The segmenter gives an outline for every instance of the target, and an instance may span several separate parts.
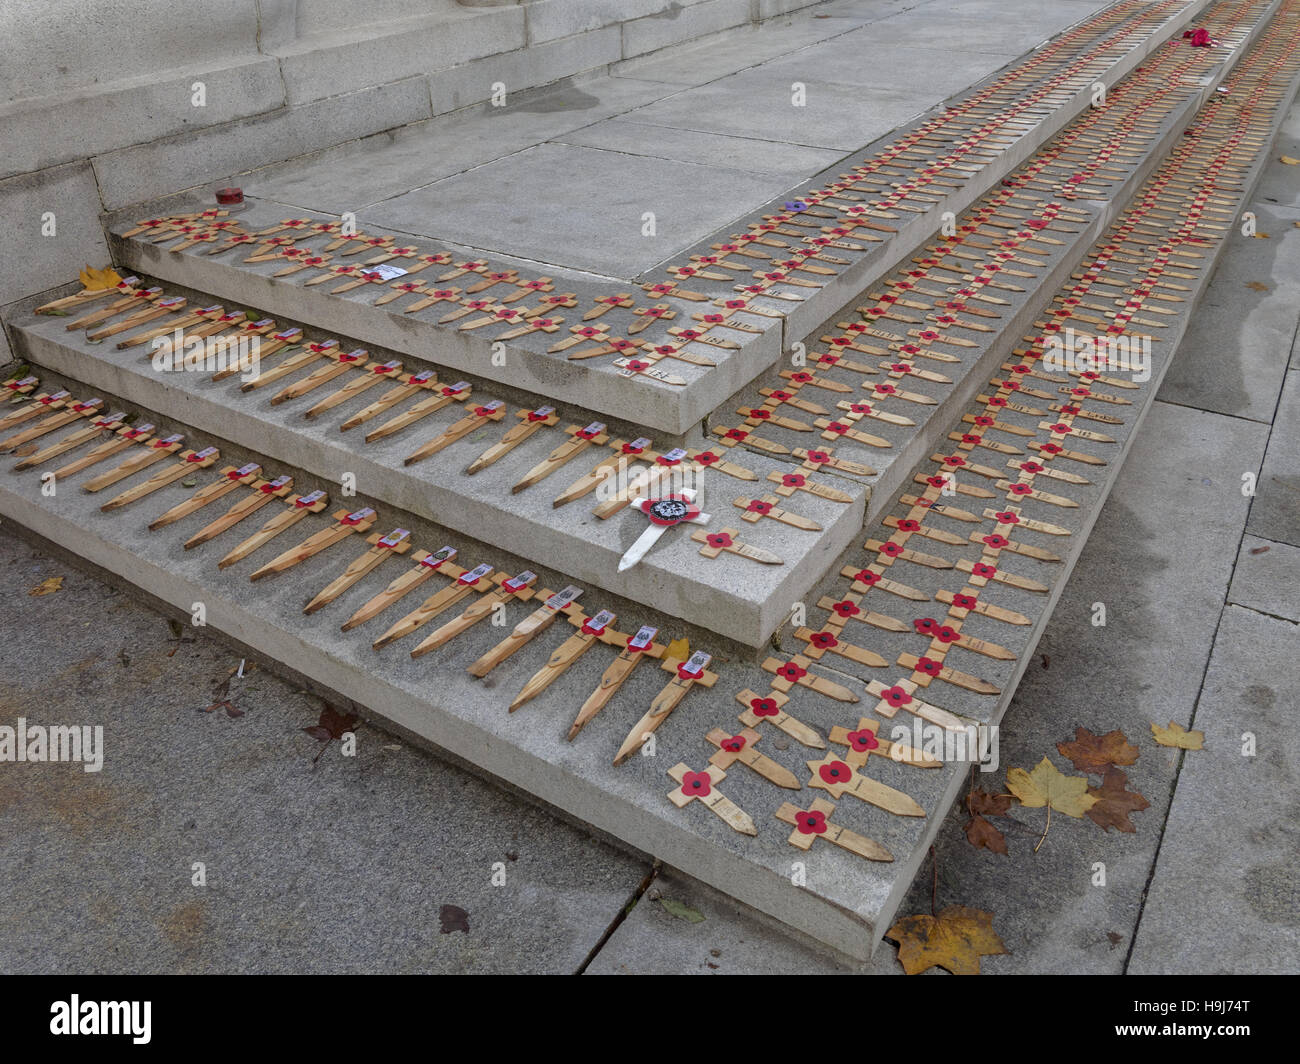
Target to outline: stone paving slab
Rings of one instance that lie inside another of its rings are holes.
[[[1247,531],[1253,535],[1300,547],[1300,373],[1292,370],[1287,372],[1266,455],[1258,476],[1255,497],[1252,502]]]
[[[75,764],[6,764],[0,782],[0,968],[9,973],[571,972],[577,970],[648,871],[649,866],[466,772],[374,728],[358,729],[356,757],[343,757],[337,742],[312,766],[321,745],[300,730],[316,723],[323,702],[261,669],[231,682],[230,695],[243,717],[201,713],[218,681],[240,662],[227,645],[193,629],[178,646],[159,614],[4,532],[0,544],[8,669],[0,693],[0,724],[89,724],[103,728],[104,769],[91,775]],[[442,933],[439,910],[451,904],[468,912],[468,932]],[[51,576],[64,577],[58,594],[30,598],[29,590]],[[207,887],[192,886],[194,861],[205,864]],[[504,886],[490,884],[496,861],[506,869]]]
[[[1242,540],[1228,598],[1229,602],[1284,619],[1300,622],[1300,547],[1268,541],[1247,534]]]
[[[1129,967],[1136,975],[1186,972],[1294,974],[1300,964],[1300,886],[1294,856],[1300,844],[1295,768],[1300,759],[1300,738],[1295,727],[1296,692],[1300,687],[1300,660],[1296,656],[1300,626],[1229,604],[1224,611],[1205,683],[1189,726],[1205,733],[1205,750],[1184,752],[1163,751],[1170,764],[1181,762],[1178,782]],[[1256,742],[1254,754],[1244,753],[1249,734]]]

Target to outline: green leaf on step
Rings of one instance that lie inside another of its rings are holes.
[[[69,311],[59,308],[55,308],[46,311],[40,312],[42,315],[57,316],[71,316]]]
[[[196,478],[191,477],[181,480],[181,486],[187,488],[191,488],[197,485],[198,482]]]
[[[705,918],[701,913],[673,899],[661,898],[660,903],[669,914],[679,919],[685,920],[691,923],[697,923],[704,922]]]
[[[244,312],[248,321],[253,321],[261,320],[262,315],[255,311],[249,310]]]

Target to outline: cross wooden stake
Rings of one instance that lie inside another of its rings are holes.
[[[399,379],[403,373],[403,367],[400,361],[392,360],[384,363],[372,361],[359,368],[346,383],[320,400],[302,415],[307,418],[313,418],[349,401],[357,396],[387,380]],[[323,370],[334,367],[322,367]]]
[[[288,497],[292,490],[293,478],[286,475],[271,481],[257,479],[250,485],[251,493],[243,499],[237,502],[223,515],[195,533],[184,545],[185,550],[193,549],[213,539],[274,499]]]
[[[812,520],[790,512],[777,506],[777,497],[773,495],[765,495],[757,499],[742,497],[733,500],[733,505],[743,511],[741,519],[749,523],[756,523],[766,517],[799,529],[810,531],[822,531],[822,526]]]
[[[290,371],[289,363],[298,363],[290,368],[295,369],[317,358],[324,357],[328,361],[303,378],[283,388],[271,398],[271,405],[278,405],[306,394],[346,373],[351,369],[366,366],[369,352],[360,348],[345,352],[340,350],[337,341],[331,340],[320,344],[309,344],[301,351],[287,359],[285,363],[270,372],[276,378]],[[248,384],[255,387],[261,385],[260,379]]]
[[[425,370],[415,374],[407,374],[402,381],[384,393],[378,399],[344,421],[340,426],[340,431],[346,431],[364,423],[393,407],[403,400],[421,391],[434,388],[437,384],[436,373],[432,370]]]
[[[163,297],[163,288],[155,286],[148,288],[130,288],[124,295],[105,306],[65,324],[66,331],[89,328],[126,310],[137,310]]]
[[[768,658],[763,662],[762,669],[774,676],[772,683],[774,690],[787,694],[794,685],[802,686],[838,701],[853,703],[859,701],[858,696],[846,687],[826,678],[809,672],[810,659],[803,655],[795,655],[784,663],[774,658]]]
[[[410,531],[398,527],[384,537],[374,533],[367,537],[368,549],[346,567],[344,572],[318,593],[302,611],[306,614],[312,614],[335,600],[357,582],[388,558],[405,553],[410,547]]]
[[[791,803],[783,803],[775,813],[776,818],[795,827],[788,840],[790,844],[802,850],[809,850],[818,837],[868,860],[883,862],[894,861],[890,852],[874,840],[833,823],[828,819],[835,811],[835,804],[823,798],[816,798],[807,809],[801,809]]]
[[[82,485],[83,490],[90,492],[97,492],[158,462],[181,450],[185,438],[178,434],[163,438],[149,439],[139,452],[123,461],[119,465]]]
[[[832,752],[821,760],[805,762],[812,774],[808,786],[826,791],[837,800],[847,794],[899,816],[925,817],[925,810],[911,797],[872,778],[864,776]]]
[[[692,772],[685,763],[678,763],[666,773],[680,786],[669,792],[668,797],[678,808],[683,808],[692,801],[697,800],[712,811],[730,827],[739,833],[751,836],[757,836],[757,829],[751,817],[728,799],[715,790],[716,786],[727,776],[722,769],[708,764],[702,772]]]
[[[762,720],[766,720],[802,744],[814,749],[826,749],[826,742],[816,731],[784,712],[783,707],[791,701],[788,695],[778,690],[773,690],[761,696],[747,688],[736,694],[736,701],[745,707],[737,717],[746,727],[757,728]]]
[[[920,768],[940,768],[944,762],[928,754],[905,745],[879,738],[880,723],[872,719],[864,717],[859,720],[858,728],[852,732],[841,726],[833,727],[830,734],[830,742],[848,747],[843,759],[855,768],[863,768],[872,756],[882,757],[897,762]]]
[[[456,570],[461,568],[448,566],[448,574],[453,577],[452,583],[430,597],[422,604],[395,623],[372,644],[373,649],[377,650],[413,632],[432,618],[473,593],[482,594],[494,588],[494,581],[503,578],[505,574],[495,574],[491,565],[485,563],[471,570],[462,570],[456,576]]]
[[[633,307],[634,299],[631,293],[618,293],[610,296],[598,297],[594,300],[595,306],[584,313],[583,321],[595,320],[616,307],[626,308]]]
[[[218,562],[218,568],[225,569],[253,553],[272,539],[310,514],[322,512],[328,505],[328,495],[323,491],[318,490],[306,495],[289,495],[286,499],[286,509],[272,517],[258,532],[244,540]]]
[[[187,301],[182,297],[159,298],[143,309],[120,321],[87,334],[87,339],[96,342],[132,329],[169,314],[178,313],[185,308]]]
[[[559,415],[552,406],[542,406],[532,410],[524,408],[516,413],[519,423],[509,429],[498,443],[492,445],[467,467],[466,474],[471,476],[492,465],[541,429],[551,427],[558,423]]]
[[[614,765],[620,765],[640,749],[695,685],[711,688],[717,682],[718,676],[706,668],[712,661],[712,655],[698,650],[686,661],[665,655],[660,668],[676,674],[654,699],[650,707],[628,734],[614,759]]]
[[[756,750],[755,745],[761,738],[760,734],[748,726],[733,736],[718,727],[707,732],[706,740],[716,747],[717,751],[710,758],[709,764],[725,770],[737,762],[742,763],[770,782],[787,789],[800,789],[799,781],[791,771]]]
[[[0,451],[11,450],[83,418],[88,418],[98,413],[103,407],[103,399],[95,398],[83,401],[72,401],[63,393],[56,393],[47,404],[27,408],[28,413],[34,409],[37,413],[49,413],[50,408],[56,411],[34,425],[0,441]]]
[[[554,449],[548,457],[530,470],[527,474],[512,486],[511,493],[516,494],[539,482],[592,445],[602,445],[608,441],[609,437],[604,424],[600,422],[594,422],[584,427],[572,425],[566,428],[569,439]]]
[[[618,691],[640,661],[647,657],[660,659],[667,647],[654,641],[659,629],[651,626],[644,626],[631,636],[626,636],[621,633],[610,633],[612,639],[604,640],[617,646],[622,639],[623,646],[618,656],[605,670],[597,687],[588,697],[579,710],[567,736],[568,741],[572,741],[583,727],[603,709]]]
[[[384,423],[366,435],[365,439],[367,443],[392,435],[455,402],[462,402],[469,398],[472,393],[471,385],[464,381],[460,381],[448,386],[440,386],[435,393],[415,404],[402,413]],[[478,409],[488,409],[491,404]]]
[[[668,303],[658,303],[648,307],[638,307],[633,310],[634,314],[638,316],[640,320],[628,327],[627,331],[629,335],[634,335],[639,333],[649,326],[652,322],[660,320],[671,320],[676,317],[676,313]]]
[[[607,440],[608,446],[615,452],[603,458],[553,500],[552,505],[557,508],[584,496],[595,490],[605,479],[623,476],[638,461],[651,461],[661,454],[652,449],[652,442],[649,438],[641,437],[631,441],[620,439]]]
[[[374,509],[364,508],[355,512],[339,511],[333,515],[334,525],[314,534],[297,546],[287,550],[252,573],[249,580],[256,581],[291,568],[356,532],[366,532],[374,522],[376,515]]]
[[[132,275],[107,288],[93,290],[84,288],[78,293],[42,304],[34,309],[35,314],[47,314],[53,311],[79,307],[111,296],[119,298],[125,297],[138,288],[139,278]]]
[[[410,591],[421,585],[439,571],[444,570],[454,581],[465,574],[465,570],[453,563],[458,551],[450,546],[445,546],[434,552],[415,550],[411,557],[415,563],[414,567],[391,582],[384,590],[361,606],[341,627],[341,631],[348,631],[362,624],[382,612]]]
[[[34,467],[107,433],[115,432],[124,425],[127,415],[121,411],[95,418],[87,428],[77,431],[21,460],[12,468],[16,471]]]
[[[582,593],[582,589],[570,584],[559,592],[553,593],[546,589],[539,590],[537,597],[543,601],[534,611],[517,624],[509,635],[467,668],[471,675],[481,678],[552,625],[559,616],[586,618],[575,602]],[[511,712],[522,702],[517,699],[509,708]]]
[[[493,613],[496,607],[514,599],[526,601],[533,597],[537,576],[530,571],[525,571],[508,579],[501,573],[493,580],[499,584],[464,610],[460,615],[444,624],[426,638],[410,652],[413,659],[437,649]]]
[[[198,490],[187,500],[176,505],[151,522],[148,527],[150,531],[156,531],[186,517],[238,488],[251,485],[261,474],[261,466],[257,463],[250,463],[238,468],[229,465],[221,470],[216,481]]]
[[[692,533],[691,540],[703,544],[699,553],[706,558],[715,558],[721,553],[725,552],[749,559],[762,564],[771,565],[783,565],[785,560],[773,553],[744,542],[739,539],[739,531],[733,528],[724,528],[711,533],[701,529]]]
[[[486,404],[472,408],[467,414],[404,459],[404,465],[411,465],[438,452],[489,422],[501,420],[505,414],[505,404],[500,400],[492,400]]]
[[[768,472],[767,480],[778,485],[775,490],[778,495],[785,497],[793,495],[795,491],[803,491],[818,497],[845,504],[852,502],[852,496],[835,488],[811,480],[803,473],[789,473],[783,474],[777,471]]]

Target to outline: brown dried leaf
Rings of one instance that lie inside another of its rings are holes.
[[[1270,291],[1269,287],[1265,284],[1257,281],[1246,282],[1245,287],[1257,292],[1266,293]]]
[[[992,914],[963,906],[949,906],[936,916],[924,914],[907,917],[897,922],[885,936],[899,945],[898,958],[907,974],[915,975],[937,966],[955,975],[976,975],[980,973],[980,956],[1007,954],[1004,943],[992,928]]]
[[[1005,856],[1009,856],[1005,835],[989,821],[982,816],[976,814],[966,826],[965,831],[968,841],[976,848],[985,848]]]
[[[1150,803],[1139,792],[1127,790],[1127,775],[1120,769],[1112,767],[1106,771],[1101,787],[1089,787],[1087,792],[1099,800],[1088,810],[1086,815],[1105,830],[1112,828],[1125,833],[1136,833],[1136,829],[1129,819],[1129,813],[1148,808]]]
[[[62,590],[63,576],[49,578],[43,581],[28,592],[29,596],[37,597],[52,594]]]
[[[1012,799],[1009,795],[994,795],[979,789],[974,789],[967,798],[968,811],[973,815],[1006,815],[1009,811]]]
[[[1133,765],[1140,755],[1139,748],[1129,742],[1123,732],[1117,729],[1100,736],[1083,727],[1076,727],[1074,741],[1057,743],[1057,748],[1061,755],[1070,760],[1076,770],[1102,775],[1110,765]]]

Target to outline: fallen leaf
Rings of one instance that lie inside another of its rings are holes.
[[[1257,281],[1246,282],[1245,286],[1253,291],[1266,293],[1270,291],[1267,285]]]
[[[1028,808],[1047,806],[1065,815],[1076,818],[1081,817],[1098,800],[1087,793],[1088,781],[1084,776],[1064,776],[1045,756],[1031,773],[1019,768],[1011,768],[1007,774],[1007,787]]]
[[[1269,233],[1264,232],[1258,232],[1252,234],[1254,238],[1259,239],[1270,239]]]
[[[459,931],[468,934],[470,930],[467,911],[455,905],[442,905],[439,914],[442,935]]]
[[[1056,743],[1060,754],[1070,760],[1076,770],[1101,775],[1111,765],[1131,765],[1136,762],[1140,753],[1139,748],[1129,742],[1123,732],[1117,729],[1100,736],[1093,734],[1088,728],[1076,727],[1074,741]]]
[[[43,596],[55,593],[62,590],[63,576],[47,578],[28,592],[29,596]]]
[[[181,486],[187,488],[191,488],[196,486],[198,482],[197,478],[189,477],[181,480]]]
[[[1106,937],[1111,944],[1112,949],[1123,941],[1123,936],[1115,932],[1111,931],[1106,933]]]
[[[921,914],[901,919],[884,936],[899,945],[898,958],[907,975],[915,975],[934,967],[941,967],[955,975],[980,975],[980,956],[1007,954],[1004,943],[992,928],[992,913],[955,905],[946,908],[936,916]]]
[[[689,659],[691,653],[688,640],[684,637],[670,641],[665,651],[664,657],[685,661]]]
[[[1175,722],[1170,721],[1168,727],[1161,727],[1152,722],[1151,729],[1155,740],[1159,745],[1187,750],[1203,750],[1204,732],[1197,730],[1188,731]]]
[[[976,849],[983,848],[1005,856],[1009,856],[1005,835],[995,826],[983,816],[974,815],[965,828],[965,833],[968,840]]]
[[[1010,808],[1012,798],[1007,795],[993,795],[976,788],[969,795],[967,801],[968,809],[972,815],[1006,815]]]
[[[1257,555],[1270,551],[1270,545],[1265,545],[1256,547],[1249,550],[1250,555]]]
[[[1127,790],[1127,774],[1114,766],[1106,771],[1101,787],[1088,787],[1088,793],[1098,799],[1097,803],[1088,810],[1086,815],[1105,830],[1112,828],[1124,833],[1137,833],[1129,818],[1130,813],[1148,808],[1150,803],[1139,792]]]
[[[1287,165],[1300,165],[1300,159],[1293,158],[1286,155],[1281,155],[1279,161]]]
[[[682,903],[672,899],[660,898],[660,904],[670,915],[694,924],[704,922],[705,917],[696,910]]]
[[[80,271],[79,278],[85,289],[89,291],[101,291],[115,286],[121,283],[122,279],[118,273],[110,266],[103,269],[96,269],[88,265]]]

